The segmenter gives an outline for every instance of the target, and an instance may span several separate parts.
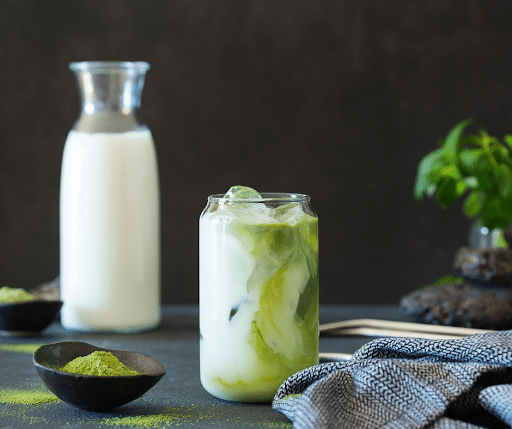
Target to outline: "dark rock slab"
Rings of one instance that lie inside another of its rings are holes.
[[[421,288],[406,295],[400,300],[400,306],[407,316],[415,322],[441,325],[467,327],[486,329],[512,329],[512,289],[500,287],[484,287],[466,282],[461,284],[447,284],[442,286]]]
[[[471,282],[486,286],[512,286],[512,251],[502,248],[474,249],[466,247],[461,247],[455,254],[453,269],[455,274]]]

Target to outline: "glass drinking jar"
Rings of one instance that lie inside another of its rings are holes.
[[[245,402],[270,402],[283,381],[295,372],[318,363],[318,219],[311,209],[308,195],[267,193],[254,198],[230,198],[220,195],[211,195],[199,221],[200,240],[199,247],[200,292],[200,374],[203,387],[211,394],[222,399]]]
[[[62,301],[61,321],[64,327],[70,330],[132,332],[154,328],[160,321],[160,250],[159,189],[156,154],[151,132],[137,117],[146,72],[150,65],[143,62],[81,62],[69,64],[76,76],[82,104],[81,114],[67,137],[62,160],[60,199],[60,276]]]

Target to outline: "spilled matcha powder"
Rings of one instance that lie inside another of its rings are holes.
[[[58,399],[52,392],[30,389],[25,390],[23,389],[5,389],[0,391],[0,403],[9,404],[35,405],[58,401]]]
[[[125,415],[107,418],[102,419],[101,424],[108,426],[126,427],[135,428],[143,428],[148,429],[152,428],[159,429],[183,425],[192,426],[200,422],[205,423],[209,422],[211,426],[219,423],[222,428],[222,422],[224,418],[223,412],[210,406],[180,405],[182,406],[172,406],[156,407],[150,406],[144,407],[144,413],[139,415]]]
[[[107,376],[128,376],[139,375],[139,373],[127,367],[115,356],[112,353],[103,351],[97,351],[85,356],[76,358],[69,362],[63,367],[59,369],[65,372],[84,375]]]
[[[35,300],[35,297],[24,289],[20,288],[12,288],[5,286],[0,288],[0,303],[12,303],[30,301]]]
[[[42,346],[42,344],[0,344],[0,351],[12,352],[19,353],[33,354],[38,348]]]

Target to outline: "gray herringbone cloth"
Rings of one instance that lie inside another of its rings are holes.
[[[273,408],[287,416],[293,423],[294,429],[353,428],[359,429],[382,428],[406,429],[411,428],[447,429],[474,428],[508,428],[512,426],[512,331],[500,331],[451,340],[435,340],[400,338],[385,338],[371,341],[346,362],[335,362],[317,365],[297,373],[286,380],[275,395]]]

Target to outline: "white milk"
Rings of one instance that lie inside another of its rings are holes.
[[[91,133],[70,131],[65,145],[62,164],[60,203],[60,267],[61,293],[64,304],[61,311],[61,323],[67,329],[87,331],[138,331],[153,328],[160,323],[160,262],[159,225],[159,192],[156,153],[150,130],[145,129],[121,133]]]

